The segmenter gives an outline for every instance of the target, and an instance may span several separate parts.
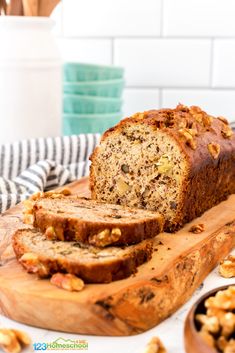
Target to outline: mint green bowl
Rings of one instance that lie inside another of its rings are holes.
[[[64,81],[88,81],[107,80],[118,79],[123,78],[124,73],[124,69],[120,67],[112,66],[107,66],[97,65],[78,63],[65,63],[64,66]]]
[[[102,114],[116,112],[120,112],[122,107],[122,101],[120,98],[100,97],[90,96],[76,95],[68,94],[64,94],[63,105],[64,113],[87,114]]]
[[[63,86],[64,92],[64,93],[73,94],[85,95],[89,96],[112,97],[121,97],[123,90],[125,82],[123,79],[114,79],[116,80],[96,81],[73,82],[64,82]]]
[[[75,114],[63,114],[63,135],[69,135],[85,133],[102,133],[111,127],[117,124],[123,116],[121,112],[116,113],[106,114],[83,114],[79,115]]]

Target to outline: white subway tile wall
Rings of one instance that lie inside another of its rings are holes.
[[[173,107],[179,102],[186,104],[200,105],[212,114],[226,116],[231,120],[235,120],[235,0],[229,0],[98,0],[63,0],[52,16],[56,23],[55,31],[62,57],[64,61],[75,61],[108,65],[113,64],[125,67],[126,86],[124,97],[123,113],[126,117],[137,111],[163,107]]]
[[[152,89],[126,88],[124,92],[124,103],[123,110],[125,114],[125,116],[129,116],[133,114],[133,112],[141,112],[145,110],[155,109],[160,106],[160,100],[159,89]]]
[[[192,41],[187,39],[159,39],[118,39],[114,41],[114,60],[115,64],[126,67],[126,77],[127,85],[141,87],[145,86],[158,87],[186,87],[184,86],[206,87],[209,85],[210,77],[210,60],[211,44],[209,40],[202,39]]]

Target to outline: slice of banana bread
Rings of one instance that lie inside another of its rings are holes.
[[[84,244],[77,242],[68,242],[47,240],[45,236],[35,229],[21,229],[16,232],[13,237],[13,248],[18,260],[29,273],[36,273],[40,278],[47,277],[57,272],[68,273],[76,275],[88,283],[107,283],[115,280],[119,280],[129,276],[137,271],[137,267],[150,259],[152,255],[152,250],[153,240],[144,240],[138,244],[125,247],[110,247],[103,249]]]
[[[72,196],[68,196],[58,195],[58,198],[53,198],[53,194],[49,197],[46,195],[38,198],[32,205],[33,223],[34,227],[39,228],[45,235],[48,239],[54,239],[72,241],[74,240],[101,247],[109,245],[124,245],[137,243],[147,238],[152,238],[162,231],[163,227],[163,217],[158,213],[145,210],[135,209],[117,205],[100,203],[89,199]]]
[[[214,118],[195,106],[189,107],[179,105],[174,109],[168,109],[154,110],[138,113],[131,117],[123,120],[119,124],[105,132],[100,143],[91,156],[90,183],[92,198],[99,201],[155,210],[163,214],[166,221],[164,230],[173,231],[179,228],[185,223],[199,216],[205,211],[227,198],[229,194],[235,193],[235,137],[226,119],[222,117]]]

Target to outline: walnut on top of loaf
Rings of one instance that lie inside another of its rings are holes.
[[[99,201],[155,210],[163,214],[166,220],[166,230],[171,231],[178,229],[184,224],[199,216],[205,211],[226,199],[229,194],[235,193],[235,137],[226,119],[220,116],[216,119],[197,106],[188,107],[180,104],[174,109],[151,110],[135,114],[131,117],[124,119],[119,123],[105,132],[102,137],[100,145],[96,148],[91,157],[90,182],[92,197]]]
[[[215,118],[221,122],[221,133],[224,138],[232,136],[232,130],[229,125],[227,119],[221,116],[216,118],[208,114],[199,107],[197,106],[192,106],[188,107],[182,104],[178,104],[175,109],[169,109],[151,110],[140,113],[137,113],[132,116],[121,121],[119,124],[125,123],[128,119],[129,122],[133,121],[139,121],[149,119],[153,124],[153,119],[155,125],[158,129],[162,129],[166,128],[182,130],[183,129],[193,136],[192,137],[196,136],[200,133],[207,131],[209,131],[213,121]],[[108,129],[107,133],[110,131]]]

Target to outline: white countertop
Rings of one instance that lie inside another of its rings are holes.
[[[85,339],[88,343],[88,350],[84,351],[90,353],[142,353],[148,341],[154,336],[159,336],[167,349],[168,353],[184,353],[183,331],[185,318],[189,310],[195,301],[202,295],[211,289],[224,285],[235,283],[235,279],[226,279],[221,277],[218,273],[218,268],[216,268],[206,279],[200,287],[196,291],[190,300],[176,312],[176,313],[154,328],[142,334],[129,337],[107,337],[70,334],[36,328],[21,324],[6,318],[0,315],[0,327],[18,328],[26,332],[30,335],[33,343],[40,342],[51,342],[55,340],[59,337],[63,337],[65,339]],[[32,347],[25,350],[24,352],[35,352]],[[59,350],[53,350],[53,352],[66,352]],[[61,320],[67,320],[64,316]],[[235,256],[235,251],[232,252]]]

